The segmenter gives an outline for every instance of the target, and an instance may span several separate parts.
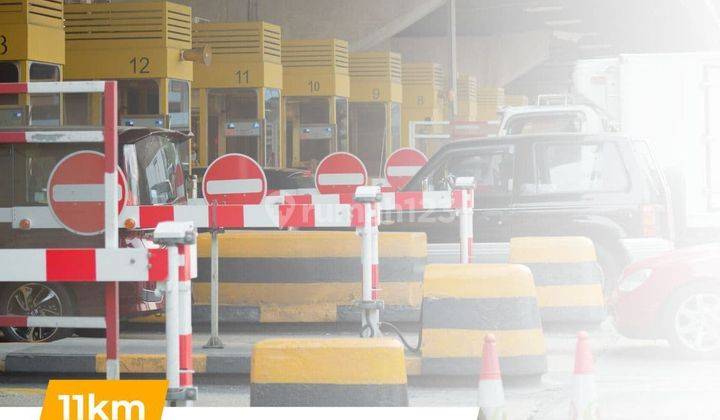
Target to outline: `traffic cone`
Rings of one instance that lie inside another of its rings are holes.
[[[574,374],[572,387],[572,397],[570,409],[570,420],[595,420],[599,418],[599,409],[596,392],[594,373],[594,364],[589,342],[588,332],[580,331],[577,338]]]
[[[482,364],[478,387],[478,401],[479,407],[478,420],[502,420],[506,419],[505,404],[505,399],[496,345],[496,340],[493,334],[488,334],[485,338],[483,347]]]

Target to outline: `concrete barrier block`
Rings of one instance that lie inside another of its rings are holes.
[[[584,237],[519,237],[511,239],[509,262],[526,265],[532,271],[536,286],[541,316],[544,324],[581,324],[586,325],[599,324],[605,317],[604,300],[602,286],[604,279],[602,269],[598,263],[594,245],[591,239]]]
[[[422,326],[422,342],[421,346],[422,362],[421,370],[423,375],[478,375],[481,364],[482,348],[485,336],[490,333],[496,336],[502,374],[508,376],[534,376],[544,374],[547,369],[546,350],[532,275],[527,267],[510,264],[433,264],[426,267],[423,289]]]

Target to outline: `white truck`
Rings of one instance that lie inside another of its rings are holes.
[[[720,53],[629,54],[613,58],[581,60],[576,63],[573,75],[574,96],[584,102],[599,107],[618,123],[620,130],[632,137],[647,140],[653,149],[659,165],[664,169],[672,196],[677,238],[679,242],[698,242],[716,238],[720,228]]]

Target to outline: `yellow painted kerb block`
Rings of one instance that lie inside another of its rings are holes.
[[[336,384],[407,384],[407,378],[403,347],[397,340],[386,338],[369,339],[353,338],[332,338],[328,339],[272,339],[259,342],[254,346],[252,356],[251,383]]]

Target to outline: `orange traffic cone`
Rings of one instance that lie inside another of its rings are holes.
[[[574,373],[573,380],[572,397],[570,409],[570,416],[571,420],[594,420],[599,418],[599,407],[597,399],[594,375],[594,363],[587,332],[580,331],[577,338]]]
[[[505,404],[505,399],[496,345],[496,340],[493,334],[488,334],[485,338],[483,347],[482,364],[478,387],[478,401],[479,407],[478,420],[502,420],[506,419]]]

